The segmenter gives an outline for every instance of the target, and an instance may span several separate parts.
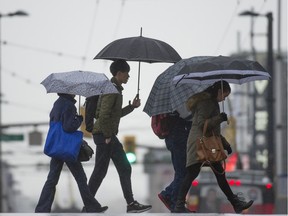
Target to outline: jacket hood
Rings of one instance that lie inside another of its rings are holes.
[[[201,92],[196,94],[195,94],[188,99],[186,103],[187,110],[192,111],[195,106],[201,101],[209,99],[211,99],[211,95],[209,93],[205,92]]]

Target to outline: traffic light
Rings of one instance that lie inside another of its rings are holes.
[[[136,163],[136,151],[135,153],[136,147],[136,141],[135,136],[125,136],[124,139],[124,149],[126,153],[126,156],[128,160],[131,164]]]

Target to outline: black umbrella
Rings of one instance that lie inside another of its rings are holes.
[[[253,61],[236,57],[220,56],[212,57],[197,62],[193,62],[184,66],[173,79],[173,82],[176,86],[182,83],[199,84],[212,84],[217,81],[224,80],[230,83],[241,84],[253,81],[260,80],[269,80],[271,77],[267,71],[257,61]],[[224,100],[222,104],[224,111]],[[223,94],[223,88],[222,91]]]
[[[142,35],[142,27],[141,29],[140,36],[136,37],[132,37],[119,39],[112,42],[103,48],[93,59],[102,59],[113,60],[122,59],[128,61],[139,61],[138,74],[138,82],[137,95],[139,95],[140,71],[140,62],[155,63],[159,62],[173,63],[177,62],[182,59],[175,49],[168,44],[162,41],[155,39],[144,37]]]

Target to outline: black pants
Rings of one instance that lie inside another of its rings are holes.
[[[128,204],[134,201],[131,184],[131,173],[132,171],[130,163],[127,159],[126,154],[124,150],[122,145],[116,136],[112,136],[110,144],[106,144],[103,134],[94,134],[93,137],[96,147],[95,165],[88,184],[91,192],[95,197],[95,195],[107,173],[109,164],[111,158],[117,170],[120,180],[122,190],[127,203]]]
[[[178,195],[177,200],[181,201],[185,201],[185,198],[190,188],[192,181],[196,179],[200,172],[202,163],[196,163],[198,164],[194,164],[186,168],[187,170],[186,175],[181,185]],[[220,188],[226,196],[228,199],[233,197],[233,193],[227,181],[225,173],[223,174],[219,174],[213,171],[216,177],[217,181],[218,184]],[[220,162],[218,163],[213,163],[213,167],[220,173],[223,172],[223,168]]]

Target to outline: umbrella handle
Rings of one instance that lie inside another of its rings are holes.
[[[222,99],[223,97],[224,92],[222,91],[224,91],[223,88],[223,81],[221,77],[221,87]],[[224,107],[224,99],[222,102],[222,111],[225,112]],[[230,123],[228,119],[227,120],[227,125],[229,125],[229,123]]]
[[[78,106],[79,110],[78,108],[79,114],[80,115],[81,115],[80,110],[81,98],[80,94],[79,97],[79,105]]]
[[[141,63],[139,60],[138,69],[138,80],[137,93],[138,97],[139,96],[140,86],[140,64],[141,66],[140,62]]]

